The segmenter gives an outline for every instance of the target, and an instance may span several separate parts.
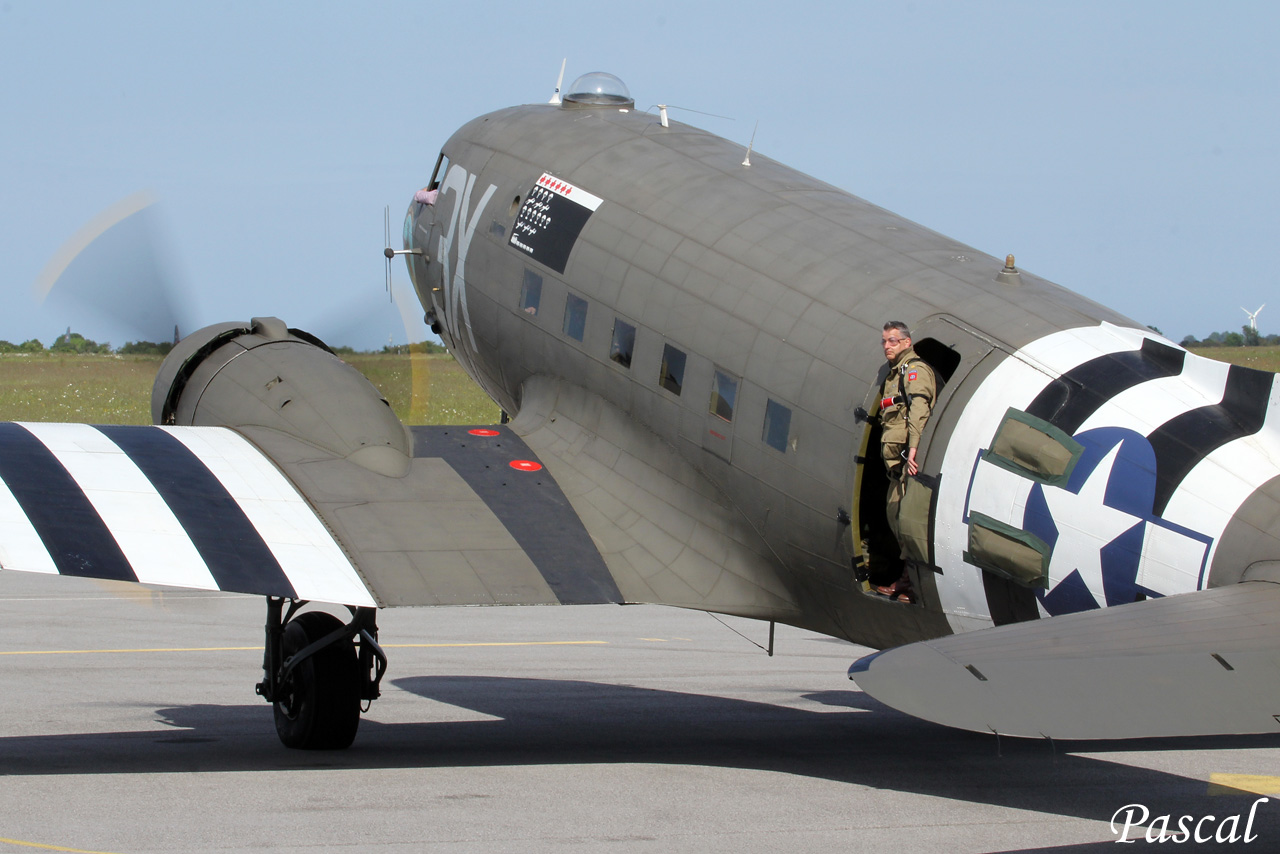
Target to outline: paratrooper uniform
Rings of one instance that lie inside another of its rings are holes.
[[[913,348],[907,348],[893,361],[883,384],[879,412],[882,431],[881,441],[884,463],[890,479],[887,502],[888,520],[895,537],[901,542],[898,523],[899,506],[905,491],[907,481],[906,456],[909,449],[918,447],[923,430],[930,416],[936,397],[936,380],[932,369],[915,353]],[[917,458],[917,466],[923,461]]]

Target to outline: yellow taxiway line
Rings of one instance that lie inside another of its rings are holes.
[[[215,647],[211,648],[150,648],[128,649],[93,649],[71,650],[30,650],[0,651],[0,656],[57,655],[147,653],[200,652],[247,651],[262,651],[262,647]]]
[[[262,652],[262,646],[241,646],[237,647],[174,648],[100,649],[60,650],[22,650],[0,651],[0,656],[110,654],[205,652],[251,651]],[[552,641],[496,642],[437,643],[411,644],[391,644],[383,645],[384,649],[430,648],[485,647],[576,646],[587,645],[608,645],[608,641],[589,640],[585,641]]]
[[[10,845],[49,851],[64,852],[70,852],[70,854],[113,854],[111,852],[74,848],[19,840],[6,838],[0,838],[0,845]]]
[[[1212,773],[1209,780],[1208,795],[1239,795],[1243,792],[1272,797],[1280,797],[1280,777],[1276,776],[1254,775],[1219,773]]]

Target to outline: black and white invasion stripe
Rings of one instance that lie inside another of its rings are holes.
[[[1217,449],[1237,439],[1258,434],[1265,421],[1275,374],[1232,364],[1227,369],[1220,400],[1182,412],[1146,434],[1156,456],[1157,485],[1153,512],[1160,516],[1181,483],[1192,469]],[[1101,355],[1068,370],[1057,380],[1046,385],[1026,411],[1044,419],[1071,435],[1102,407],[1125,392],[1157,379],[1181,376],[1187,363],[1187,352],[1145,337],[1139,349]]]
[[[375,604],[346,555],[300,494],[262,453],[237,433],[226,428],[103,426],[76,424],[0,423],[0,568],[289,597],[354,605]]]
[[[955,535],[938,539],[939,560],[948,566],[962,563],[969,513],[976,510],[1016,529],[1023,527],[1033,481],[982,460],[1007,411],[1025,411],[1076,437],[1101,429],[1116,429],[1146,437],[1151,461],[1152,506],[1129,510],[1161,523],[1146,525],[1138,570],[1141,584],[1166,596],[1202,587],[1218,545],[1239,509],[1267,482],[1280,476],[1280,391],[1275,374],[1227,364],[1191,354],[1143,331],[1103,323],[1060,331],[1031,342],[997,365],[965,401],[949,439],[942,466],[944,487],[938,497],[938,525]],[[1015,585],[960,573],[938,578],[938,592],[954,628],[961,630],[992,620],[1026,619],[1036,613],[1035,593]],[[1057,563],[1065,568],[1073,559],[1089,565],[1109,543],[1089,541],[1089,531],[1079,528],[1067,542],[1052,547],[1078,550]],[[1119,490],[1148,488],[1142,479],[1106,484]],[[1191,539],[1204,545],[1184,549]]]

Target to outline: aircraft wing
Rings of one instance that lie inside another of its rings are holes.
[[[407,472],[397,478],[380,474],[298,438],[267,428],[108,426],[0,423],[0,568],[249,593],[363,606],[450,604],[573,604],[623,601],[617,587],[573,509],[529,448],[507,428],[412,427],[412,455]]]
[[[931,721],[970,730],[1067,739],[1280,732],[1280,585],[1266,581],[1249,581],[1223,587],[952,636],[890,649],[861,659],[850,668],[850,676],[864,691],[894,708]]]
[[[271,317],[205,328],[183,340],[162,366],[152,397],[156,427],[0,423],[0,567],[365,606],[532,604],[663,603],[796,623],[802,616],[779,562],[739,506],[665,442],[597,395],[562,380],[534,376],[525,381],[519,423],[508,427],[404,427],[369,382],[313,340]]]

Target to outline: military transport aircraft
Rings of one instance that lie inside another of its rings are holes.
[[[402,253],[427,319],[472,378],[513,418],[509,424],[483,428],[404,427],[375,389],[312,336],[271,317],[211,326],[185,337],[163,364],[153,390],[154,427],[0,424],[0,563],[4,568],[259,594],[268,601],[262,694],[287,746],[345,748],[357,732],[361,701],[376,698],[387,661],[377,643],[376,609],[412,605],[657,603],[783,622],[884,650],[850,668],[861,688],[915,715],[977,730],[1059,738],[1280,731],[1280,543],[1280,428],[1274,375],[1198,358],[1122,315],[996,259],[704,131],[638,109],[618,78],[594,72],[568,86],[563,102],[507,108],[470,121],[448,140],[404,218]],[[885,370],[879,330],[886,319],[903,319],[943,385],[921,445],[923,467],[902,512],[917,601],[895,602],[875,591],[903,571],[898,545],[887,529],[875,407]],[[310,601],[347,606],[349,622],[303,606]]]

